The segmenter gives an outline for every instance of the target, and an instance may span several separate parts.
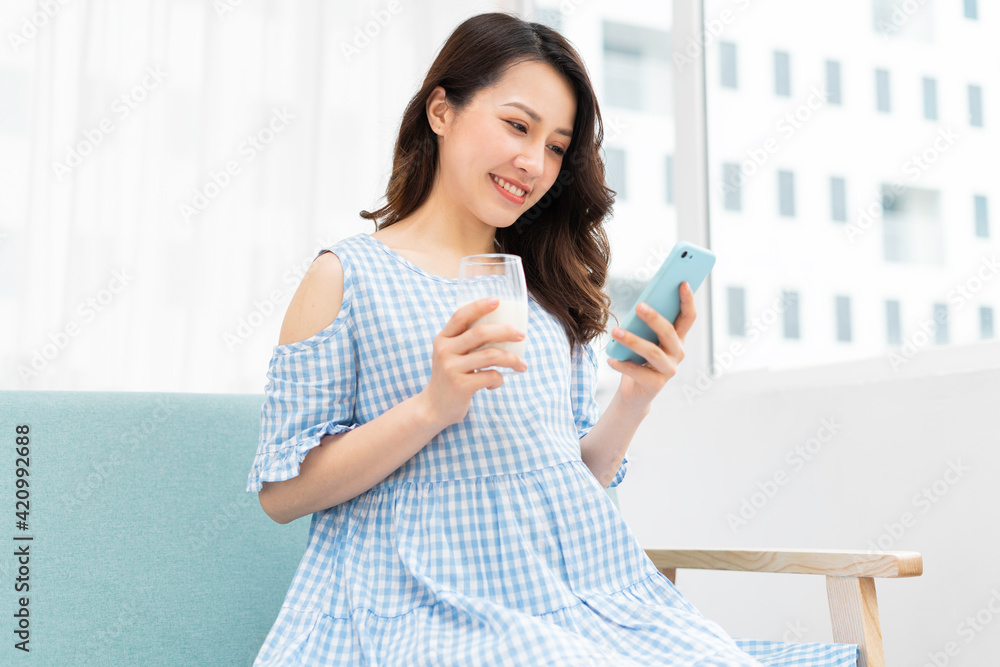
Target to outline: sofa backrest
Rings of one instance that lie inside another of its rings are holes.
[[[310,520],[307,516],[286,525],[274,524],[260,508],[256,495],[244,490],[256,449],[263,395],[98,392],[0,391],[0,484],[7,546],[0,561],[5,640],[0,651],[0,664],[91,665],[250,665],[275,619],[305,547]],[[26,530],[17,528],[15,512],[17,466],[26,469],[27,499]],[[28,426],[28,461],[17,463],[17,425]],[[11,632],[27,615],[27,654],[16,648]],[[28,549],[23,565],[14,551]],[[17,577],[28,590],[14,591]],[[21,596],[28,599],[20,620]]]
[[[258,442],[263,395],[105,392],[0,391],[0,488],[7,545],[0,560],[0,601],[8,638],[0,649],[0,664],[77,665],[251,665],[275,619],[304,550],[311,519],[305,516],[286,525],[275,524],[260,508],[257,495],[244,491]],[[24,529],[18,528],[15,504],[19,490],[27,506]],[[16,648],[18,624],[24,625],[27,653]],[[18,427],[27,427],[27,444],[18,444]],[[17,447],[27,447],[27,461],[18,461]]]

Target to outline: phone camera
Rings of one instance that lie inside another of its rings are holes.
[[[685,258],[688,254],[688,251],[683,251],[681,255],[681,258]]]

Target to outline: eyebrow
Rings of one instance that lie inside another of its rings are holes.
[[[529,107],[519,102],[509,102],[500,106],[511,106],[519,108],[527,114],[533,121],[538,122],[542,121],[541,117]],[[572,133],[568,130],[562,128],[558,128],[555,133],[571,138],[572,138]]]

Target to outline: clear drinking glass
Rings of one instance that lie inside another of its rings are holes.
[[[474,322],[470,327],[480,324],[499,323],[512,325],[527,335],[528,313],[528,296],[521,258],[517,254],[491,253],[466,256],[461,259],[456,308],[477,300],[494,296],[500,299],[496,308]],[[504,341],[481,346],[473,351],[491,346],[510,351],[525,360],[526,339],[519,341]],[[490,366],[484,370],[496,370],[504,374],[514,374],[518,372],[506,366]]]

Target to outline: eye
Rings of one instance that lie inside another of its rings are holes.
[[[553,146],[553,152],[560,157],[565,155],[566,151],[558,146]],[[522,131],[526,133],[526,128],[522,124],[512,121],[506,121],[511,125],[517,128],[521,128],[520,132]]]

